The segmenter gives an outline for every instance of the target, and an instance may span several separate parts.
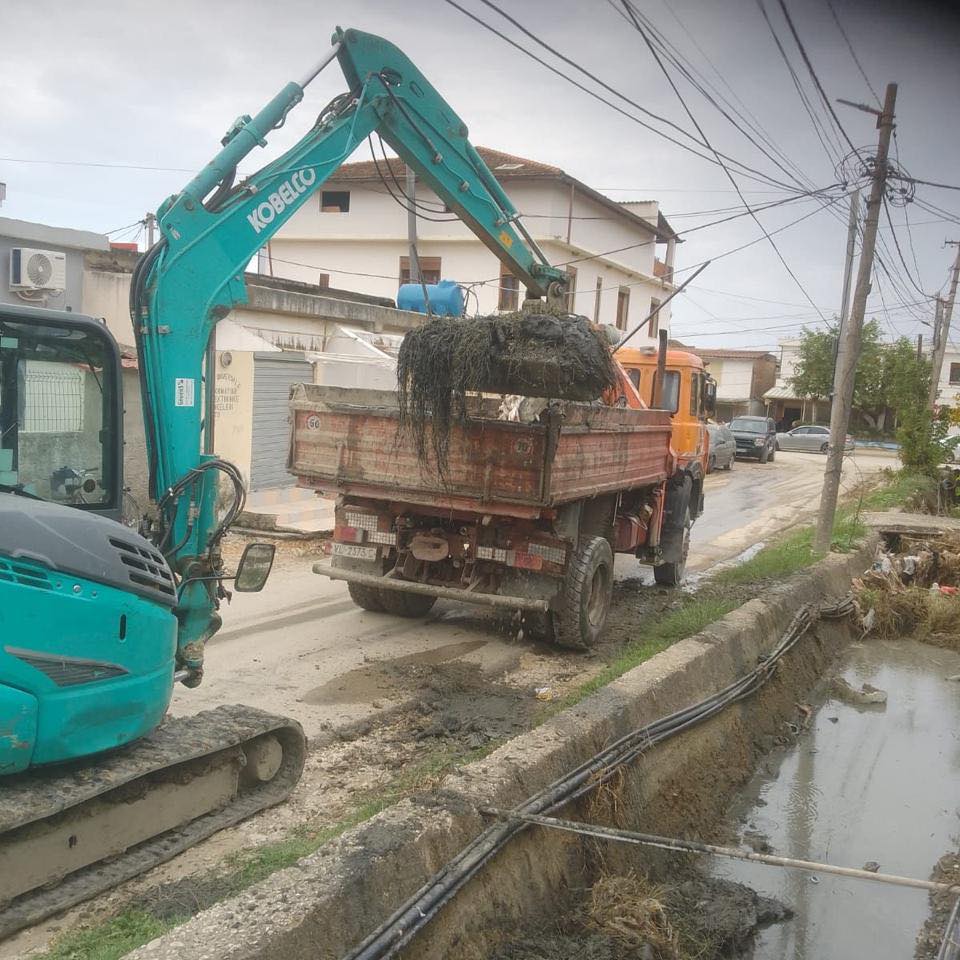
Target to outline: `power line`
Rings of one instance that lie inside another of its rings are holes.
[[[715,158],[703,153],[637,117],[565,73],[459,4],[454,0],[444,0],[447,4],[453,7],[482,27],[490,32],[566,81],[618,113],[699,158],[719,165],[719,161]],[[727,158],[739,168],[742,176],[791,190],[792,188],[757,170],[731,158]],[[668,120],[657,116],[658,120],[670,124]],[[695,138],[684,131],[685,135],[696,142]],[[629,99],[616,94],[626,101]]]
[[[648,36],[641,26],[638,19],[634,16],[630,0],[623,0],[623,5],[634,22],[634,26],[641,35],[658,65],[705,144],[714,152],[719,162],[720,157],[715,151],[660,58]],[[747,202],[741,193],[739,197],[752,218],[761,230],[784,267],[804,296],[821,316],[819,308],[785,259],[771,236]],[[739,190],[739,185],[726,165],[721,162],[721,167],[735,189]]]
[[[858,149],[850,138],[840,121],[832,105],[814,68],[811,60],[795,26],[786,4],[786,0],[778,0],[781,9],[788,26],[798,48],[812,80],[821,98],[836,126],[856,156],[860,158]]]
[[[786,66],[803,107],[809,118],[815,134],[831,164],[835,166],[841,151],[835,142],[827,143],[833,134],[819,118],[805,91],[784,47],[762,0],[755,0],[762,15],[781,58]],[[834,150],[838,151],[836,156]]]
[[[115,169],[124,169],[155,172],[197,173],[197,169],[151,166],[146,165],[88,161],[58,160],[1,156],[0,161],[13,163],[87,167]]]
[[[850,39],[841,22],[834,6],[832,0],[825,0],[836,25],[847,46],[852,58],[874,99],[880,107],[881,99],[871,83],[857,55]]]
[[[955,185],[935,182],[895,173],[890,173],[891,179],[897,179],[917,185],[921,185],[941,189],[960,191],[960,185]]]
[[[790,179],[806,190],[813,184],[804,172],[773,140],[757,121],[749,119],[718,90],[703,77],[696,68],[651,20],[632,3],[629,17],[611,1],[607,1],[631,26],[633,16],[645,25],[651,42],[655,41],[662,54],[689,84],[741,134],[767,157]],[[753,137],[754,132],[764,143],[760,143]],[[704,84],[709,85],[714,92],[707,89]],[[736,115],[736,120],[725,107]],[[778,156],[771,154],[768,147]]]

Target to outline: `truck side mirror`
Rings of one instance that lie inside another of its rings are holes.
[[[709,377],[705,379],[703,394],[703,410],[704,416],[710,418],[715,417],[716,411],[717,386],[716,381]]]
[[[275,545],[263,542],[255,542],[247,545],[241,557],[234,580],[234,587],[237,592],[258,592],[263,589],[272,568],[275,554]]]

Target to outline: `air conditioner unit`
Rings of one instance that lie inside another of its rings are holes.
[[[64,290],[66,286],[66,256],[64,252],[16,247],[11,249],[10,266],[10,288],[24,290]]]

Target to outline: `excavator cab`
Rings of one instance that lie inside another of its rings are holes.
[[[95,319],[71,313],[16,305],[0,305],[0,490],[120,519],[122,491],[122,421],[121,366],[118,346],[109,331]]]

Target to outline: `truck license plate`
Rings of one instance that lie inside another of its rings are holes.
[[[334,543],[333,548],[333,554],[336,555],[356,559],[374,561],[378,559],[379,547],[339,543]]]

